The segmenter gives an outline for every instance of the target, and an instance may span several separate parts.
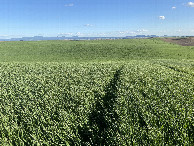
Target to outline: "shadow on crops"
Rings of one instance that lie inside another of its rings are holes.
[[[103,91],[105,91],[105,95],[103,96],[98,93],[95,93],[96,102],[89,116],[89,120],[88,123],[83,126],[78,128],[78,132],[81,138],[81,144],[84,145],[90,144],[91,145],[116,145],[116,136],[119,132],[119,117],[117,113],[114,108],[117,97],[118,87],[120,80],[121,71],[123,67],[122,67],[116,71],[113,78]]]

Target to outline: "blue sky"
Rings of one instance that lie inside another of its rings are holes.
[[[75,35],[82,36],[124,36],[144,34],[169,35],[194,35],[194,0],[122,0],[0,0],[0,38],[5,38],[40,35],[45,36],[71,36]]]

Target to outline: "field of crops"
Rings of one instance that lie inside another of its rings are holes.
[[[121,61],[141,60],[160,59],[185,59],[194,60],[194,46],[190,47],[185,47],[173,44],[166,43],[160,40],[156,39],[131,39],[127,40],[105,40],[83,41],[42,41],[6,42],[0,42],[0,62],[103,62],[112,61],[116,62]]]
[[[0,144],[3,145],[194,145],[194,47],[185,47],[166,43],[156,39],[143,39],[141,40],[115,40],[93,41],[53,41],[31,42],[0,42]]]

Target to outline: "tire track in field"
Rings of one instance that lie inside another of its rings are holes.
[[[194,74],[188,72],[180,69],[176,67],[163,64],[159,64],[162,66],[170,69],[176,72],[178,72],[190,75],[194,77]]]
[[[115,110],[114,107],[116,100],[118,97],[118,88],[120,81],[120,77],[123,67],[123,66],[117,70],[108,85],[104,88],[105,95],[103,96],[98,93],[95,93],[95,97],[97,100],[88,118],[89,120],[87,124],[82,127],[78,127],[78,132],[81,138],[81,143],[82,145],[86,145],[86,143],[90,143],[92,145],[113,145],[117,144],[117,143],[115,139],[116,136],[119,132],[119,116]]]

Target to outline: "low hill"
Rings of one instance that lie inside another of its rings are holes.
[[[179,38],[162,38],[161,40],[165,41],[166,42],[172,43],[184,46],[194,46],[194,37],[181,37]]]
[[[15,42],[0,42],[0,62],[79,62],[98,61],[96,62],[107,61],[126,61],[135,60],[166,59],[194,59],[194,47],[185,47],[174,44],[171,44],[158,39],[129,39],[125,40],[105,40],[83,41],[37,41]]]

